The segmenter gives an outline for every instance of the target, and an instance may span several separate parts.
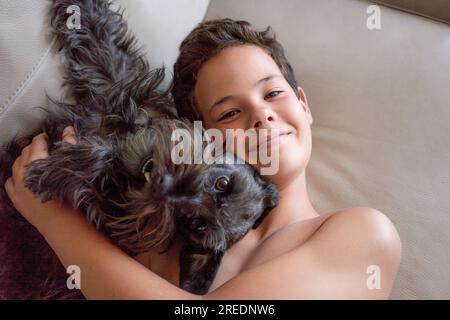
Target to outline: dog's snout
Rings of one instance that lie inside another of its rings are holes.
[[[155,197],[156,198],[161,198],[165,197],[172,187],[174,178],[171,174],[166,173],[157,178],[151,188],[152,193]]]

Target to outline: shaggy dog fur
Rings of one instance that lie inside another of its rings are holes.
[[[49,137],[49,157],[35,161],[28,165],[24,184],[44,201],[53,200],[64,202],[86,213],[87,219],[130,255],[135,255],[156,247],[163,252],[169,248],[176,235],[183,235],[185,242],[180,258],[180,287],[193,293],[204,294],[210,288],[225,251],[244,236],[251,228],[255,228],[278,201],[278,193],[274,185],[264,180],[247,164],[173,164],[171,153],[177,143],[170,138],[174,129],[185,129],[193,136],[193,124],[177,117],[170,93],[156,90],[164,75],[164,69],[150,69],[133,36],[128,34],[126,24],[120,12],[110,11],[110,3],[98,0],[85,1],[55,0],[52,7],[52,25],[67,71],[65,84],[74,100],[74,104],[55,102],[52,108],[46,108],[47,116],[41,128]],[[43,238],[13,208],[3,189],[4,182],[11,174],[11,166],[25,145],[29,144],[35,134],[10,142],[0,156],[0,181],[2,189],[0,196],[0,298],[50,299],[55,298],[81,298],[79,292],[72,292],[66,288],[67,274]],[[66,10],[69,5],[79,5],[81,13],[81,29],[69,29],[66,24],[68,16]],[[60,141],[63,129],[69,125],[74,126],[78,143],[72,144]],[[234,156],[226,153],[225,158],[235,160]]]

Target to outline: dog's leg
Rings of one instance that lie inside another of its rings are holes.
[[[110,9],[110,2],[101,0],[55,0],[52,10],[52,25],[58,46],[64,51],[65,64],[68,72],[66,83],[71,89],[77,103],[85,104],[95,99],[94,106],[106,108],[118,108],[121,103],[109,103],[103,100],[107,98],[115,101],[119,99],[126,100],[125,106],[130,109],[129,98],[132,97],[133,103],[137,106],[153,103],[161,106],[167,97],[167,92],[163,94],[157,91],[158,86],[164,78],[164,68],[158,68],[150,71],[148,63],[137,44],[135,37],[127,32],[127,23],[123,20],[121,11],[115,12]],[[71,29],[67,26],[67,22],[71,15],[67,10],[70,6],[78,6],[80,14],[80,25]],[[106,110],[106,113],[119,114],[128,110]]]
[[[114,175],[112,163],[114,159],[114,149],[112,145],[98,138],[84,138],[75,144],[62,142],[49,157],[36,160],[27,165],[24,183],[31,191],[40,197],[42,202],[50,200],[57,200],[85,212],[90,221],[99,227],[103,221],[105,214],[102,209],[102,204],[108,191],[103,188],[107,185],[115,184],[107,179],[114,179]]]
[[[184,246],[180,255],[180,287],[192,293],[199,294],[206,294],[211,286],[214,280],[220,265],[224,252],[214,252],[211,250],[200,248],[196,248],[189,246]]]

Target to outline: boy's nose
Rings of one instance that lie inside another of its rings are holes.
[[[267,129],[272,127],[276,119],[276,113],[271,110],[270,108],[264,107],[257,110],[255,110],[254,113],[252,120],[252,124],[251,128],[258,129],[267,128]]]

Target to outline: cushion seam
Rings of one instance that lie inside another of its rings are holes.
[[[56,40],[56,37],[53,37],[52,41],[48,47],[38,60],[33,66],[32,68],[18,86],[9,97],[6,101],[4,105],[0,107],[0,119],[6,112],[14,103],[19,95],[21,94],[31,81],[34,77],[47,57]]]

